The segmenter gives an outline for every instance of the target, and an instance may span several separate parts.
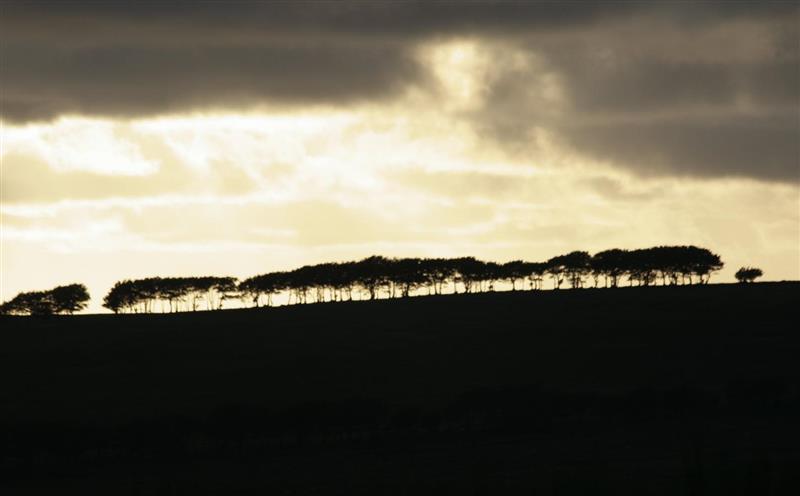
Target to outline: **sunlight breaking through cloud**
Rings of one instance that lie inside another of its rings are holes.
[[[613,107],[618,96],[611,85],[596,88],[603,100],[584,102],[584,83],[574,77],[584,69],[554,55],[555,47],[577,56],[611,79],[619,75],[606,67],[630,56],[614,33],[586,52],[584,34],[539,36],[538,40],[448,36],[415,47],[413,52],[428,74],[391,99],[353,103],[346,107],[314,104],[287,107],[258,104],[246,111],[224,109],[121,118],[62,116],[50,122],[2,123],[3,298],[55,278],[87,279],[94,294],[101,294],[116,279],[163,270],[243,275],[327,260],[358,258],[376,253],[401,256],[476,256],[497,260],[546,258],[572,249],[634,248],[647,245],[694,243],[712,248],[730,262],[720,279],[731,280],[736,264],[761,263],[769,279],[800,278],[800,191],[797,184],[733,174],[642,174],[643,169],[620,166],[623,146],[608,153],[586,153],[593,147],[607,149],[598,139],[612,126],[633,126],[633,133],[658,133],[661,126],[684,119],[705,123],[771,115],[772,109],[751,103],[664,106],[658,101],[624,113]],[[48,259],[47,271],[27,281],[22,268],[36,265],[43,257]],[[681,98],[665,89],[663,95],[631,94],[631,98],[672,100]],[[697,154],[679,131],[663,137],[687,146],[684,152]],[[92,275],[84,277],[93,257],[101,261]],[[654,52],[669,51],[651,39]],[[685,95],[693,96],[693,86],[687,81]],[[767,178],[783,174],[777,165]]]
[[[120,126],[113,121],[72,117],[64,117],[51,124],[35,124],[19,127],[6,125],[3,130],[4,148],[2,158],[12,154],[38,157],[45,161],[54,171],[62,173],[81,171],[104,175],[143,176],[153,174],[159,170],[159,162],[151,158],[145,158],[140,147],[120,134]]]

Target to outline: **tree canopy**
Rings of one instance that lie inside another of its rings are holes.
[[[749,283],[762,276],[763,276],[763,272],[760,268],[750,267],[741,267],[735,274],[736,279],[740,282],[745,283]]]
[[[123,312],[149,312],[154,311],[158,308],[162,311],[197,310],[202,307],[208,310],[221,309],[223,300],[229,297],[236,289],[236,278],[230,277],[153,277],[137,280],[125,280],[116,283],[104,298],[102,305],[116,313]]]
[[[36,291],[20,293],[0,307],[0,313],[14,315],[37,315],[70,314],[84,309],[91,298],[84,284],[71,284],[69,285],[59,286],[47,291]]]
[[[417,290],[428,294],[441,294],[450,286],[453,292],[472,292],[492,290],[499,281],[510,283],[512,291],[526,286],[530,289],[541,289],[545,274],[549,274],[553,279],[554,288],[559,288],[566,281],[572,289],[585,287],[590,276],[594,281],[594,286],[616,287],[626,276],[630,285],[648,286],[660,283],[664,285],[707,283],[713,273],[724,266],[719,256],[706,249],[693,246],[660,246],[646,249],[628,250],[614,249],[600,252],[594,256],[584,251],[575,251],[552,258],[545,262],[530,262],[516,260],[501,264],[479,260],[473,257],[448,258],[391,258],[372,256],[359,261],[320,264],[301,267],[292,271],[261,274],[241,281],[238,286],[240,295],[246,302],[257,306],[271,304],[278,294],[289,293],[290,302],[333,301],[352,299],[354,294],[362,294],[371,300],[384,295],[391,297],[406,297]]]
[[[117,313],[171,312],[220,309],[225,301],[235,299],[252,306],[273,305],[280,294],[288,303],[300,304],[314,302],[403,297],[422,294],[465,293],[496,290],[498,283],[509,284],[511,290],[523,289],[538,290],[543,288],[546,275],[552,279],[553,288],[617,287],[626,280],[630,286],[706,284],[714,272],[724,267],[720,257],[707,249],[694,246],[658,246],[644,249],[610,249],[591,255],[585,251],[574,251],[539,262],[516,260],[500,264],[469,257],[447,258],[389,258],[375,255],[358,261],[332,262],[303,266],[293,270],[264,273],[239,281],[233,277],[156,277],[118,281],[104,297],[103,306]],[[89,296],[83,285],[70,285],[43,292],[21,293],[1,307],[4,314],[33,314],[70,313],[84,309]],[[737,276],[740,280],[751,280],[761,275],[760,269],[741,268]]]

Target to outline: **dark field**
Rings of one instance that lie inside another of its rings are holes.
[[[0,491],[4,494],[613,494],[694,495],[717,494],[800,494],[800,331],[796,330],[800,283],[494,293],[175,314],[25,318],[2,317],[0,335]]]

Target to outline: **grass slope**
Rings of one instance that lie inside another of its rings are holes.
[[[799,376],[800,336],[794,327],[800,283],[772,284],[475,294],[211,312],[143,315],[98,315],[48,318],[4,318],[0,335],[0,376],[5,403],[0,419],[84,419],[89,413],[101,421],[178,413],[189,414],[228,404],[276,406],[298,401],[362,396],[423,405],[438,405],[469,389],[530,383],[548,388],[585,391],[631,389],[685,384],[715,386],[732,380]]]
[[[247,438],[275,440],[290,431],[297,435],[285,445],[300,452],[260,450],[243,454],[246,460],[273,460],[257,470],[258,490],[298,487],[300,492],[442,492],[443,487],[456,487],[459,493],[502,487],[572,495],[567,480],[586,480],[595,489],[601,477],[612,491],[655,477],[663,478],[663,493],[709,491],[709,481],[726,479],[725,470],[740,472],[741,453],[749,470],[769,457],[769,472],[752,479],[779,489],[791,486],[787,466],[798,461],[796,444],[784,439],[797,433],[780,412],[781,405],[797,406],[800,380],[800,335],[795,328],[800,282],[752,284],[495,293],[159,315],[102,315],[0,319],[0,425],[6,433],[5,471],[16,476],[38,466],[17,452],[27,445],[39,446],[27,455],[65,467],[64,441],[36,438],[37,433],[100,431],[112,436],[133,426],[154,425],[157,432],[172,432],[192,423],[272,426],[257,435],[215,431],[221,447],[234,437],[243,451]],[[713,476],[691,449],[656,456],[650,447],[627,455],[614,443],[661,439],[667,445],[688,419],[704,418],[711,451],[721,452],[742,419],[766,455],[752,458],[750,448],[729,445],[734,460],[726,465],[715,458]],[[379,431],[401,433],[380,445],[393,446],[387,462],[374,467],[374,452],[350,452],[356,431],[369,438]],[[216,448],[204,451],[205,477],[240,478],[241,463],[231,463],[228,451]],[[80,476],[65,468],[60,474],[76,486],[76,493],[86,494],[89,480],[118,488],[120,473],[95,470]],[[342,459],[373,467],[372,482],[356,488],[346,469],[327,474]],[[652,458],[649,475],[608,482],[609,472],[630,472],[644,454]],[[314,478],[291,473],[298,462],[312,467],[322,486],[309,486]],[[518,412],[542,412],[536,428],[520,422]],[[685,414],[691,393],[712,406]],[[604,453],[600,465],[574,462],[582,453],[592,459],[593,450]],[[481,460],[482,479],[463,478],[477,457]],[[300,441],[311,431],[325,433],[312,450]],[[186,471],[185,483],[198,481],[195,471],[176,465],[169,478]],[[746,396],[741,411],[722,413],[737,395]],[[623,424],[618,420],[641,406],[650,413]],[[341,419],[333,428],[297,418]],[[754,394],[780,406],[762,412]],[[396,454],[400,437],[415,447]],[[387,479],[404,480],[409,484],[384,488]],[[545,438],[549,454],[532,454]],[[214,436],[198,427],[189,436]],[[133,459],[123,445],[119,459]],[[430,465],[416,463],[418,456],[429,457]],[[319,446],[336,453],[326,459]],[[573,446],[556,456],[556,446]],[[151,483],[167,476],[150,475]],[[284,429],[281,422],[300,422]]]

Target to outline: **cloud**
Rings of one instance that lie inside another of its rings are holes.
[[[487,89],[482,107],[472,112],[470,118],[489,140],[523,157],[537,150],[534,136],[542,130],[585,162],[602,162],[644,176],[686,176],[703,178],[744,177],[783,182],[797,182],[800,177],[800,145],[796,137],[800,135],[800,28],[793,20],[748,18],[715,23],[705,29],[681,27],[645,19],[638,23],[610,24],[579,32],[561,32],[491,47],[493,66],[486,81]]]
[[[641,175],[656,175],[710,177],[752,177],[775,181],[800,182],[800,176],[800,118],[796,115],[769,115],[764,117],[736,117],[728,119],[676,119],[667,121],[598,124],[563,128],[564,133],[572,146],[580,152],[596,159],[607,159]]]
[[[250,2],[229,4],[169,2],[133,4],[113,1],[104,3],[6,2],[0,22],[0,59],[3,73],[0,118],[15,123],[52,119],[68,114],[131,118],[198,112],[305,112],[333,109],[347,111],[367,105],[412,104],[409,95],[424,95],[423,102],[455,125],[467,121],[491,145],[517,156],[533,157],[538,135],[547,134],[590,162],[604,161],[640,175],[684,175],[702,177],[749,177],[772,181],[796,181],[800,120],[791,117],[800,109],[800,29],[796,22],[799,6],[790,2],[601,2],[580,5],[549,2],[324,2],[309,4]]]
[[[3,147],[0,151],[0,159],[7,160],[7,155],[30,155],[40,157],[56,172],[72,172],[79,171],[102,175],[137,176],[145,176],[158,172],[159,162],[144,157],[139,146],[118,134],[117,126],[107,121],[91,121],[83,119],[66,119],[55,125],[39,127],[22,127],[3,129]]]
[[[62,114],[81,114],[126,117],[208,109],[248,109],[260,104],[273,103],[281,105],[350,104],[361,101],[378,99],[397,94],[409,80],[420,79],[420,68],[404,49],[386,44],[353,45],[300,40],[263,45],[215,44],[212,40],[207,46],[142,46],[131,44],[94,45],[83,47],[40,45],[0,49],[4,67],[3,117],[11,121],[50,119]]]
[[[282,105],[350,104],[354,102],[383,100],[400,94],[410,85],[426,84],[427,72],[414,55],[420,45],[444,38],[463,37],[515,39],[541,33],[604,25],[620,18],[655,17],[671,23],[699,23],[704,25],[731,18],[777,16],[795,9],[783,2],[732,6],[728,3],[642,5],[639,1],[564,5],[549,2],[469,2],[465,3],[325,2],[302,4],[258,2],[192,4],[184,2],[134,3],[113,2],[4,2],[0,28],[0,58],[3,68],[2,118],[13,121],[49,119],[67,113],[115,116],[136,116],[179,112],[207,108],[244,109],[261,104]]]

